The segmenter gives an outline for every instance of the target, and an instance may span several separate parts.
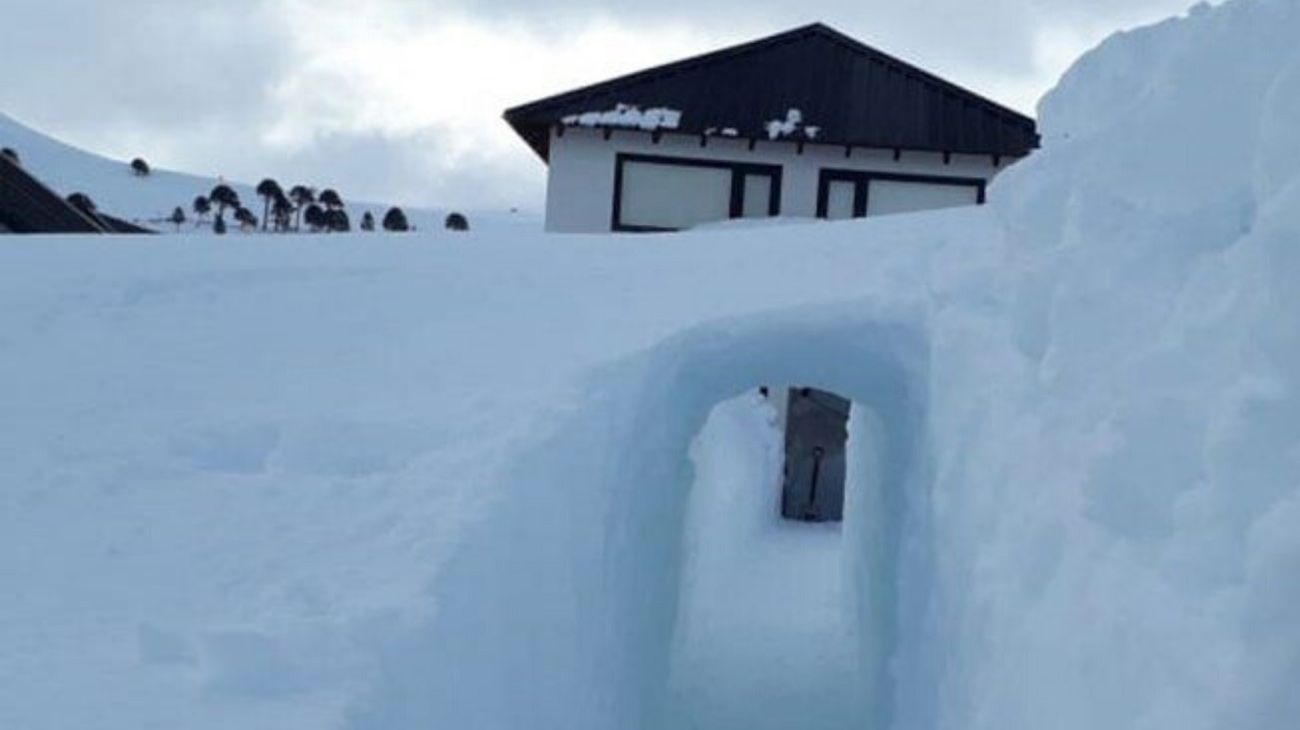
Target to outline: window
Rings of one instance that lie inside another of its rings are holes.
[[[831,219],[845,219],[855,217],[857,208],[856,195],[858,186],[854,181],[840,180],[831,180],[828,184],[824,217]]]
[[[980,204],[984,203],[986,180],[975,178],[943,177],[841,170],[822,170],[819,183],[818,217],[832,219],[855,218]]]
[[[708,160],[625,154],[619,154],[616,160],[615,185],[613,203],[613,229],[620,231],[667,231],[685,229],[699,224],[733,218],[759,218],[779,214],[781,171],[779,166]]]

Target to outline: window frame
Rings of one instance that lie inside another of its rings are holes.
[[[745,178],[749,175],[767,176],[771,181],[768,205],[768,217],[774,217],[780,215],[783,167],[778,165],[705,158],[695,158],[633,153],[617,153],[615,159],[615,170],[611,217],[611,229],[616,232],[671,232],[681,230],[677,228],[627,224],[621,223],[621,209],[623,198],[624,167],[628,163],[643,163],[682,167],[699,167],[730,170],[731,176],[729,219],[743,218],[744,205]]]
[[[816,213],[817,218],[825,220],[828,216],[830,183],[835,182],[849,182],[855,185],[854,205],[852,219],[866,218],[869,206],[870,184],[873,180],[975,188],[977,192],[976,205],[985,205],[988,180],[982,178],[970,177],[915,174],[832,168],[822,168],[819,174]]]

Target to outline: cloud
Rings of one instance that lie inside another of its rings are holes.
[[[73,143],[119,157],[141,155],[164,166],[247,180],[266,176],[339,185],[356,196],[467,207],[540,207],[545,169],[499,118],[504,108],[562,90],[816,20],[825,21],[862,40],[1026,111],[1073,56],[1115,28],[1178,12],[1187,0],[937,0],[903,3],[892,0],[836,0],[814,4],[777,1],[590,0],[444,0],[434,3],[405,0],[114,0],[7,0],[0,35],[6,66],[0,108]]]

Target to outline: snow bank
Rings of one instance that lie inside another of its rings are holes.
[[[265,242],[27,239],[0,245],[0,484],[0,647],[0,727],[242,727],[650,729],[690,720],[716,727],[767,727],[775,697],[737,698],[734,687],[775,686],[774,674],[846,677],[857,691],[809,708],[808,727],[991,730],[1101,728],[1281,730],[1299,716],[1300,642],[1300,303],[1291,279],[1300,266],[1300,6],[1288,0],[1239,1],[1113,38],[1080,62],[1042,105],[1046,149],[998,178],[988,207],[847,223],[730,227],[673,236],[601,239],[472,233],[455,239],[337,237]],[[822,386],[854,398],[854,474],[839,535],[773,534],[736,495],[735,479],[769,480],[763,432],[732,399],[772,381]],[[826,599],[777,595],[730,626],[755,634],[753,646],[705,629],[792,555],[827,557],[801,585]],[[795,626],[820,626],[782,668],[756,663]]]

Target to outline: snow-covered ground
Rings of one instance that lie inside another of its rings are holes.
[[[461,237],[306,236],[255,240],[6,238],[0,248],[0,607],[0,727],[42,730],[168,728],[504,729],[710,728],[855,727],[907,730],[1290,729],[1300,703],[1300,292],[1300,5],[1290,0],[1240,0],[1116,37],[1082,60],[1042,104],[1045,148],[994,184],[988,207],[863,221],[732,227],[655,237],[571,237],[477,230]],[[853,398],[851,481],[842,527],[795,525],[774,521],[775,437],[755,385],[816,384]]]
[[[155,169],[147,176],[134,176],[128,161],[113,160],[73,147],[27,127],[0,112],[0,148],[10,148],[17,152],[24,167],[53,190],[64,196],[77,192],[88,194],[100,210],[164,233],[174,233],[178,230],[166,222],[176,206],[182,207],[189,218],[195,218],[191,205],[197,196],[206,196],[218,182],[217,178]],[[472,226],[503,233],[541,228],[540,216],[532,213],[521,212],[465,210]],[[426,206],[401,205],[410,224],[423,231],[442,231],[447,210]],[[364,212],[370,211],[379,222],[392,203],[351,200],[345,185],[339,188],[353,226],[357,226]],[[263,202],[254,189],[258,181],[249,184],[226,181],[238,194],[242,203],[261,220],[264,212]],[[318,191],[332,185],[334,181],[288,180],[280,181],[285,191],[299,183],[314,186]],[[178,229],[183,233],[210,232],[209,226],[196,227],[192,221]],[[232,235],[239,235],[238,226],[231,225]]]

